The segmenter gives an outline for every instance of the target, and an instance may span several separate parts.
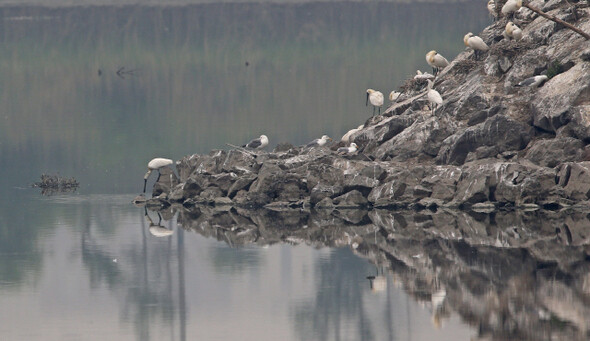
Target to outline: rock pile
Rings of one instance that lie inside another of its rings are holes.
[[[553,208],[585,203],[590,196],[590,43],[578,34],[523,8],[516,22],[523,30],[523,39],[516,41],[504,40],[503,34],[505,22],[500,20],[479,34],[491,48],[480,60],[474,60],[472,51],[462,52],[438,75],[434,86],[443,97],[445,103],[431,114],[425,96],[426,80],[415,80],[412,86],[404,86],[403,100],[391,106],[381,115],[370,118],[349,140],[360,146],[356,155],[339,155],[329,148],[303,148],[282,144],[274,152],[252,155],[238,150],[214,151],[207,155],[187,156],[176,163],[179,179],[163,176],[154,189],[154,197],[147,204],[158,205],[180,202],[187,206],[198,204],[231,205],[240,207],[284,206],[289,207],[392,208],[453,207],[538,207]],[[567,2],[534,0],[531,4],[590,33],[590,8],[578,4],[575,15]],[[520,80],[546,72],[551,78],[538,89],[514,87]]]

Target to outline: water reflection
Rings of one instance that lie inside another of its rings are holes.
[[[402,286],[407,293],[430,308],[432,324],[436,327],[444,326],[456,314],[477,329],[479,339],[583,339],[588,336],[588,316],[590,265],[588,253],[589,240],[585,231],[590,222],[588,212],[497,212],[486,214],[451,211],[425,212],[355,211],[371,220],[347,221],[345,216],[323,212],[314,213],[306,212],[240,211],[220,212],[205,208],[179,214],[179,221],[183,227],[208,236],[222,236],[232,245],[288,243],[298,242],[318,247],[348,244],[358,255],[387,270],[382,274],[370,275],[372,292],[389,292],[387,282],[392,280]],[[340,249],[319,266],[319,286],[314,303],[297,308],[296,321],[308,334],[302,334],[303,340],[317,334],[322,339],[339,338],[350,325],[348,321],[357,321],[357,338],[373,339],[378,328],[368,327],[362,292],[359,287],[340,284],[338,289],[342,295],[324,292],[321,288],[365,276],[349,265],[356,263],[353,256]],[[255,229],[257,237],[244,237],[243,231]],[[383,316],[393,316],[398,312],[386,312]],[[387,331],[390,338],[399,331]]]

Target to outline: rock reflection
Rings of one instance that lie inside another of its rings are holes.
[[[179,224],[185,229],[223,241],[234,247],[252,244],[263,246],[279,243],[305,244],[317,247],[350,247],[356,254],[385,269],[384,273],[371,276],[371,288],[376,292],[386,290],[389,281],[395,286],[401,286],[413,298],[431,309],[434,326],[441,326],[452,312],[477,329],[478,338],[490,339],[584,339],[589,335],[590,319],[590,259],[588,255],[590,214],[578,211],[494,212],[487,214],[458,211],[372,211],[312,212],[290,210],[280,211],[267,210],[253,211],[225,208],[201,207],[190,210],[179,208]],[[302,307],[296,316],[300,323],[312,323],[316,335],[328,336],[330,325],[338,321],[321,321],[322,309],[334,309],[329,304],[346,304],[348,314],[360,308],[361,302],[354,302],[354,297],[360,297],[360,293],[340,296],[352,298],[350,302],[333,302],[323,297],[320,289],[314,309]],[[367,276],[347,269],[346,258],[332,257],[320,265],[331,271],[341,269],[344,273],[337,276]],[[363,337],[370,336],[370,331],[363,330]],[[319,281],[331,281],[329,277]]]

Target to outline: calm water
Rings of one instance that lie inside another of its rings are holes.
[[[467,340],[476,332],[456,314],[447,314],[442,328],[430,299],[419,300],[409,295],[391,275],[354,253],[351,247],[333,248],[277,243],[263,247],[252,245],[237,246],[194,230],[182,230],[175,215],[164,217],[163,225],[174,232],[170,237],[153,237],[144,210],[129,203],[141,189],[146,162],[156,155],[178,159],[188,154],[201,153],[267,133],[273,146],[280,141],[301,144],[324,134],[336,137],[365,121],[372,111],[363,105],[368,86],[389,93],[418,69],[429,70],[423,55],[434,48],[451,60],[463,48],[462,37],[467,31],[479,32],[488,22],[484,3],[477,1],[452,5],[372,3],[263,4],[257,3],[174,6],[32,7],[0,6],[0,161],[2,165],[0,213],[0,340],[183,340],[187,339],[308,340]],[[82,184],[78,193],[45,197],[28,188],[44,172],[76,177]],[[366,277],[385,274],[386,286],[376,290]],[[148,212],[151,220],[159,221],[156,212]]]

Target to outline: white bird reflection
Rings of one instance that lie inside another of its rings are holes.
[[[143,208],[145,209],[145,216],[148,221],[149,225],[148,231],[154,236],[157,237],[166,237],[171,236],[174,232],[174,231],[166,228],[161,225],[162,218],[159,212],[157,213],[159,218],[157,225],[153,220],[152,220],[147,211],[147,208]]]

